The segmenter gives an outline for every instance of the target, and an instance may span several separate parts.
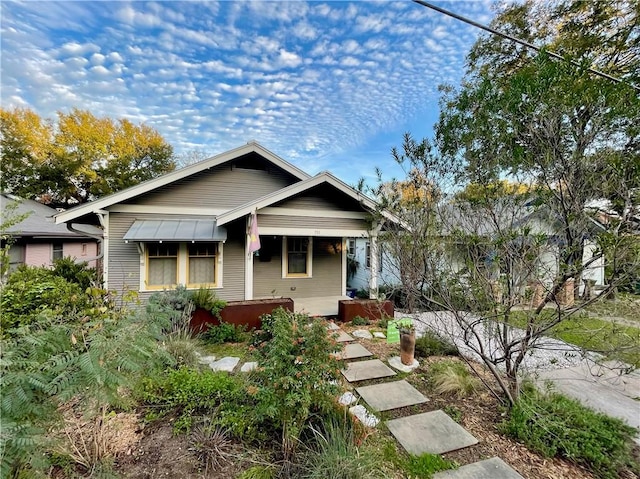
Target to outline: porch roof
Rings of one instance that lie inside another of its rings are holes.
[[[152,241],[180,241],[209,242],[226,241],[227,237],[227,230],[223,227],[217,226],[215,219],[206,220],[200,219],[183,219],[179,220],[161,219],[159,220],[136,220],[123,237],[124,241],[135,241],[139,242]]]

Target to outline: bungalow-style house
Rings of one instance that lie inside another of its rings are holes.
[[[9,193],[0,193],[3,221],[8,221],[14,218],[23,218],[18,223],[10,225],[3,233],[2,245],[8,242],[9,271],[22,264],[50,267],[57,258],[70,257],[78,261],[87,262],[90,267],[95,267],[98,259],[98,238],[103,234],[100,229],[90,226],[85,226],[82,230],[72,231],[63,224],[56,224],[52,218],[58,211],[33,200],[23,199]]]
[[[545,205],[535,205],[534,202],[523,199],[498,202],[488,211],[463,203],[445,205],[439,216],[444,220],[445,231],[449,234],[458,231],[468,238],[513,238],[507,243],[509,252],[507,260],[496,257],[496,252],[491,250],[491,244],[482,246],[482,240],[475,246],[476,250],[472,252],[468,245],[456,245],[454,239],[451,255],[447,258],[449,270],[465,275],[464,259],[475,261],[477,270],[483,270],[496,281],[506,268],[510,269],[512,281],[510,287],[511,291],[518,291],[524,295],[527,284],[538,283],[544,291],[550,290],[558,274],[562,239],[558,232],[562,226]],[[581,233],[583,237],[583,270],[581,276],[582,280],[578,286],[581,295],[584,291],[585,285],[588,280],[595,289],[601,289],[605,286],[604,259],[599,253],[595,238],[605,228],[601,223],[585,215]],[[533,250],[529,248],[534,236],[545,239]]]
[[[56,215],[56,223],[99,224],[103,229],[104,279],[107,288],[119,291],[137,291],[142,301],[158,290],[171,288],[181,284],[192,290],[205,286],[214,289],[218,297],[227,301],[280,297],[301,298],[344,297],[347,289],[347,239],[351,237],[368,237],[375,248],[378,226],[370,223],[375,203],[326,171],[312,177],[253,141],[243,146]],[[372,275],[369,286],[373,296],[377,289],[377,277]]]
[[[357,291],[368,290],[372,274],[376,273],[378,285],[382,287],[398,287],[401,283],[400,268],[399,270],[398,262],[390,250],[382,242],[378,242],[377,271],[374,272],[372,268],[371,242],[369,237],[358,237],[356,238],[349,238],[347,242],[348,265],[348,276],[347,285],[349,289]]]

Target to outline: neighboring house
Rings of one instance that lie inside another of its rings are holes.
[[[535,276],[546,288],[550,288],[558,273],[561,238],[558,234],[560,223],[552,218],[551,212],[544,206],[535,207],[507,203],[498,206],[489,214],[479,209],[462,205],[457,206],[447,205],[441,213],[447,220],[445,231],[451,232],[457,229],[463,231],[465,235],[471,235],[491,237],[502,231],[501,235],[507,237],[510,232],[528,231],[528,235],[543,235],[545,243],[539,247],[533,265],[529,259],[522,258],[522,264],[517,265],[519,259],[513,262],[515,269],[512,273],[516,283],[520,283],[518,277],[531,279]],[[583,248],[583,263],[586,267],[582,273],[582,280],[592,280],[597,289],[605,285],[604,257],[593,259],[598,249],[594,239],[598,233],[605,230],[604,226],[596,220],[590,220],[584,229]],[[481,267],[495,267],[496,280],[500,272],[491,258],[492,252],[486,251],[478,256],[485,258]],[[449,259],[452,270],[462,271],[463,266],[453,252]],[[584,288],[584,281],[579,287],[581,294]],[[524,237],[513,241],[527,241]]]
[[[357,290],[368,290],[372,273],[371,240],[368,238],[349,238],[347,243],[348,247],[348,260],[353,262],[353,270],[349,271],[348,287]],[[397,262],[381,241],[378,245],[377,263],[378,267],[377,273],[379,286],[396,286],[401,284],[401,280],[399,268]]]
[[[347,237],[369,237],[371,213],[376,206],[372,201],[327,172],[310,176],[253,141],[243,146],[108,196],[58,214],[56,223],[100,224],[104,230],[104,280],[108,289],[120,291],[137,291],[143,300],[156,291],[182,284],[191,289],[207,286],[214,289],[223,300],[243,300],[274,297],[309,298],[346,295],[347,284]],[[251,222],[255,213],[261,247],[252,253]],[[373,274],[370,284],[373,294],[377,289],[377,277]],[[371,236],[370,241],[375,245],[377,237]]]
[[[85,227],[83,233],[71,231],[63,224],[56,224],[52,217],[59,212],[54,209],[32,200],[24,199],[5,193],[0,193],[3,216],[3,222],[15,217],[26,216],[21,222],[10,226],[2,234],[9,237],[9,251],[10,271],[22,264],[33,266],[52,266],[54,260],[66,257],[71,257],[78,261],[87,261],[90,267],[95,267],[98,258],[99,248],[97,237],[101,237],[103,231],[94,227]]]

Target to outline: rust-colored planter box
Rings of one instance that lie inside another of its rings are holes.
[[[384,317],[393,317],[394,313],[394,303],[388,300],[384,301],[380,301],[373,299],[355,299],[353,300],[340,300],[338,305],[339,309],[338,316],[341,321],[345,322],[350,321],[357,316],[374,320],[378,320]]]
[[[294,311],[294,301],[290,298],[276,298],[272,299],[266,299],[239,301],[229,301],[221,311],[220,315],[223,322],[239,325],[247,326],[248,330],[261,328],[261,321],[260,316],[271,313],[275,309],[282,306],[285,310]],[[191,329],[196,332],[200,332],[204,331],[211,325],[216,325],[220,324],[219,319],[206,310],[202,309],[196,309],[193,314],[190,323]]]

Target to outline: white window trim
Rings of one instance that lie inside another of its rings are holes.
[[[148,271],[147,266],[148,252],[147,243],[139,244],[140,264],[140,276],[139,291],[143,292],[148,291],[161,291],[167,288],[175,288],[178,284],[186,285],[187,289],[198,289],[203,286],[213,289],[223,289],[223,248],[224,242],[215,242],[218,246],[217,257],[216,280],[216,284],[188,284],[188,262],[189,258],[188,251],[188,243],[181,242],[178,247],[177,283],[172,285],[150,286],[147,283],[147,275]]]
[[[307,256],[307,274],[288,274],[288,238],[298,237],[300,236],[282,236],[282,279],[291,279],[312,278],[312,268],[313,246],[313,237],[310,236],[306,237],[308,241]]]

